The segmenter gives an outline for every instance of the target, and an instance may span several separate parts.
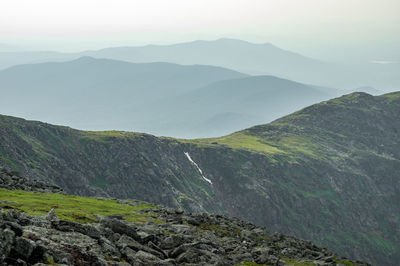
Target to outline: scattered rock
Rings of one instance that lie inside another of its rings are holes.
[[[84,224],[60,219],[52,208],[47,215],[39,216],[33,216],[11,209],[0,209],[0,265],[34,265],[39,266],[47,264],[66,265],[110,265],[114,266],[133,265],[219,265],[219,266],[240,264],[247,262],[269,265],[281,265],[298,263],[324,265],[346,264],[348,262],[324,248],[320,248],[308,242],[280,234],[273,234],[261,227],[235,219],[229,219],[220,215],[192,214],[159,206],[142,212],[153,212],[160,223],[149,222],[147,223],[129,222],[119,215],[107,216],[98,216],[99,221],[91,224]],[[13,180],[19,180],[19,177],[2,171],[0,175],[9,177]],[[37,184],[29,189],[45,190],[49,188],[42,184]],[[123,200],[120,204],[135,205],[134,201]],[[369,265],[362,262],[353,262],[353,265]]]
[[[25,179],[27,178],[22,177],[20,173],[13,171],[9,171],[1,167],[0,172],[0,188],[3,188],[11,190],[15,190],[36,191],[41,192],[64,193],[62,189],[57,186],[43,182],[43,181]]]
[[[45,219],[51,222],[58,222],[59,220],[59,219],[56,214],[54,209],[53,207],[45,217]]]

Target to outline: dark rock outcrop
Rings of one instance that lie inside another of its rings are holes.
[[[101,217],[97,223],[81,224],[58,219],[54,214],[44,216],[34,217],[14,210],[0,211],[0,265],[44,265],[40,263],[59,265],[184,265],[232,265],[251,262],[255,265],[296,265],[369,265],[362,262],[353,262],[337,256],[329,250],[315,246],[310,242],[279,234],[272,234],[263,228],[235,219],[231,219],[218,215],[179,213],[172,209],[161,207],[143,211],[154,213],[161,224],[156,224],[152,222],[142,223],[129,222],[123,219],[112,217]]]
[[[63,193],[63,190],[59,186],[53,185],[37,180],[30,180],[22,177],[20,173],[13,171],[9,171],[4,168],[0,168],[0,188],[3,188],[11,190],[40,191],[38,192],[42,192]]]
[[[59,265],[105,265],[169,265],[311,265],[370,265],[363,262],[352,262],[324,248],[317,247],[310,242],[276,233],[271,233],[264,228],[236,219],[230,219],[221,215],[195,214],[160,206],[153,206],[138,211],[145,216],[149,215],[155,219],[144,222],[129,222],[119,215],[102,216],[97,214],[98,222],[84,224],[59,218],[53,208],[46,215],[32,216],[14,209],[0,210],[0,265],[8,266],[15,265],[34,265],[38,266],[46,264]],[[19,187],[24,188],[28,191],[41,192],[50,192],[43,189],[44,185],[19,177]],[[116,200],[119,205],[137,207],[142,202],[131,200]]]

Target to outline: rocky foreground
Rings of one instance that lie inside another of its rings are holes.
[[[318,247],[309,242],[280,234],[274,234],[261,227],[235,219],[229,219],[220,215],[192,214],[159,206],[138,211],[151,219],[141,222],[129,222],[119,215],[105,216],[97,215],[96,222],[82,223],[60,219],[57,215],[57,209],[52,209],[45,215],[32,216],[14,209],[12,202],[3,201],[0,216],[0,265],[41,265],[45,264],[58,265],[369,265],[362,262],[352,262],[336,255],[327,249]],[[42,191],[46,188],[61,191],[54,187],[43,184],[35,184],[6,171],[1,171],[1,180],[19,180],[14,188],[31,190],[37,187]],[[118,201],[118,205],[137,206],[142,202],[128,200]],[[7,190],[0,190],[1,194],[13,188],[8,181]],[[33,186],[24,186],[29,183]]]

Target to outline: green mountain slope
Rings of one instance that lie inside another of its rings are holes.
[[[220,213],[245,219],[279,232],[311,240],[352,258],[362,258],[381,265],[395,265],[400,258],[399,206],[400,198],[400,145],[398,141],[400,132],[400,92],[376,97],[363,93],[355,93],[309,107],[268,124],[254,127],[221,138],[190,140],[159,138],[144,134],[120,132],[86,132],[4,116],[0,117],[0,165],[19,170],[31,178],[47,178],[69,192],[81,195],[99,195],[123,198],[133,198],[194,211],[204,211]]]
[[[186,213],[182,210],[177,210],[133,200],[124,200],[73,196],[61,193],[60,188],[38,181],[29,180],[0,168],[0,264],[4,266],[25,265],[72,265],[76,266],[97,265],[119,266],[140,265],[162,265],[166,266],[181,265],[295,265],[369,266],[367,263],[345,259],[324,248],[317,247],[310,242],[279,234],[270,233],[264,228],[236,219],[231,219],[219,215]]]

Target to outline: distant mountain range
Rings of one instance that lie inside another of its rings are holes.
[[[165,135],[183,137],[187,136],[200,137],[220,136],[255,125],[268,122],[293,112],[308,105],[332,98],[340,93],[333,89],[320,88],[270,76],[253,76],[249,77],[219,81],[183,94],[179,97],[168,100],[158,106],[165,106],[166,112],[160,112],[159,123],[154,123],[155,128],[150,128],[145,132],[154,132],[161,131]]]
[[[365,86],[372,86],[389,90],[399,89],[400,83],[400,63],[388,64],[380,64],[366,63],[353,66],[323,62],[281,49],[269,43],[261,44],[256,44],[234,39],[221,39],[213,41],[198,41],[169,45],[150,45],[139,47],[122,47],[108,48],[96,51],[88,51],[76,53],[36,52],[0,53],[0,69],[19,64],[53,61],[67,61],[83,56],[92,56],[98,58],[106,58],[140,63],[147,62],[166,62],[190,65],[194,64],[211,65],[233,69],[250,75],[272,75],[309,84],[347,89]]]
[[[187,66],[168,63],[131,63],[107,59],[97,59],[90,57],[82,57],[76,60],[65,62],[20,65],[0,71],[0,86],[2,93],[0,100],[0,113],[45,121],[57,124],[66,124],[80,129],[99,130],[114,129],[145,132],[160,135],[187,138],[221,136],[257,124],[268,122],[306,106],[339,95],[340,91],[332,89],[307,85],[271,76],[251,76],[220,67],[196,65]]]
[[[58,185],[70,193],[79,195],[137,199],[179,208],[191,212],[208,212],[238,217],[283,233],[310,240],[353,258],[365,259],[379,265],[396,265],[400,259],[399,206],[400,185],[398,175],[400,171],[400,92],[374,96],[365,93],[380,94],[381,90],[392,90],[400,85],[399,64],[367,64],[355,67],[319,61],[266,44],[254,44],[229,38],[213,41],[200,41],[164,46],[122,47],[76,53],[38,52],[0,53],[0,104],[0,113],[13,116],[0,116],[0,166],[23,174],[31,179],[41,179]],[[15,116],[47,122],[26,121]],[[126,131],[146,132],[163,137]],[[51,124],[63,124],[82,130]],[[303,254],[313,259],[314,254]],[[336,98],[346,92],[355,92]],[[242,238],[245,233],[237,232]]]
[[[261,125],[218,138],[190,140],[159,138],[146,134],[113,131],[99,132],[80,131],[69,128],[0,115],[0,167],[16,170],[32,179],[44,179],[58,185],[72,194],[137,199],[183,209],[192,212],[220,213],[244,219],[278,232],[296,236],[330,248],[339,253],[355,259],[363,259],[378,265],[397,265],[400,258],[400,178],[400,123],[400,92],[374,97],[364,93],[355,93],[310,106],[268,124]],[[24,108],[23,104],[15,103],[19,108]]]

